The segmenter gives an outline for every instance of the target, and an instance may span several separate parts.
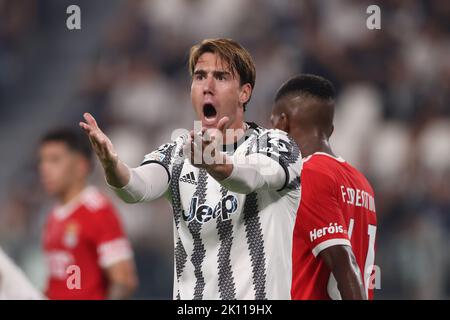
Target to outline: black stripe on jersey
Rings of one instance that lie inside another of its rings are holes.
[[[290,179],[290,173],[289,175],[288,165],[286,165],[283,161],[279,161],[279,163],[283,169],[285,173],[285,181],[283,185],[280,189],[276,190],[277,192],[281,191],[286,188]]]
[[[285,154],[281,154],[284,156],[280,157],[289,164],[293,164],[297,162],[299,160],[300,156],[300,151],[296,143],[292,138],[288,137],[289,141],[289,143],[291,146],[291,152],[286,156]]]
[[[286,187],[286,189],[293,190],[297,190],[299,189],[301,184],[301,180],[299,176],[295,177],[297,178],[292,179],[292,180]]]
[[[189,222],[188,227],[192,236],[194,241],[194,245],[193,252],[191,257],[191,261],[194,267],[194,272],[196,279],[196,283],[194,291],[194,300],[199,300],[203,298],[203,293],[205,285],[205,280],[203,276],[202,267],[203,261],[205,257],[206,252],[201,236],[201,232],[202,224],[195,219]],[[198,204],[201,205],[205,203],[206,197],[208,177],[207,173],[205,169],[199,169],[198,181],[197,186],[193,197],[198,197]]]
[[[288,153],[281,153],[279,160],[280,165],[282,166],[286,174],[286,178],[285,183],[281,189],[277,190],[278,191],[285,189],[288,185],[292,186],[293,182],[295,185],[296,181],[296,178],[292,179],[292,182],[290,179],[289,169],[290,164],[294,164],[298,161],[300,160],[301,154],[300,156],[300,151],[295,141],[294,141],[289,137],[288,136],[290,147],[288,148],[292,151]],[[300,181],[297,182],[300,183]],[[293,188],[296,189],[298,188]]]
[[[180,178],[184,163],[184,161],[174,164],[172,170],[173,179],[170,182],[170,188],[172,203],[175,224],[177,229],[178,230],[181,217],[182,213],[181,200],[179,188],[179,178]],[[184,269],[187,259],[187,254],[183,245],[179,237],[174,249],[176,269],[177,282],[178,282]],[[180,299],[180,295],[179,290],[177,294],[177,299]],[[180,155],[182,155],[182,150],[180,150]]]
[[[233,225],[231,219],[223,221],[222,220],[220,215],[217,219],[217,227],[220,243],[218,254],[218,282],[220,298],[227,300],[232,300],[236,299],[236,291],[233,274],[232,272],[230,255],[233,239],[232,233],[233,231]],[[228,192],[227,188],[221,187],[222,198],[226,196]]]
[[[182,243],[180,238],[178,236],[178,241],[176,242],[174,250],[176,267],[176,272],[177,282],[179,282],[179,280],[184,269],[187,259],[187,254]],[[181,300],[179,289],[177,295],[177,300]]]
[[[252,266],[253,282],[255,293],[255,299],[260,300],[267,299],[266,288],[266,274],[265,265],[264,242],[260,220],[257,197],[257,193],[253,192],[246,196],[246,199],[244,205],[244,223],[246,235],[250,256]]]

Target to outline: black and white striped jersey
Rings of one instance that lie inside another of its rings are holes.
[[[258,190],[249,194],[240,194],[229,191],[202,169],[195,168],[183,155],[183,146],[189,135],[179,136],[174,142],[164,145],[144,158],[142,165],[154,162],[162,164],[169,173],[170,181],[165,195],[172,202],[174,221],[174,299],[290,299],[292,272],[292,240],[296,214],[300,199],[300,176],[302,164],[302,158],[296,143],[283,131],[262,128],[250,122],[244,139],[225,150],[231,156],[245,156],[254,153],[260,153],[277,160],[286,173],[286,182],[280,190]]]

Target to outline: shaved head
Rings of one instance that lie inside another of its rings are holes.
[[[299,146],[308,144],[313,140],[321,140],[328,141],[334,129],[333,124],[335,100],[335,89],[331,82],[324,78],[318,76],[306,74],[301,74],[290,79],[283,84],[277,92],[271,118],[272,125],[276,128],[283,130],[290,134],[296,141]]]
[[[292,124],[303,127],[304,129],[311,128],[316,128],[325,132],[329,138],[333,130],[334,105],[335,89],[331,82],[321,77],[307,74],[303,74],[294,77],[285,82],[278,90],[275,99],[275,103],[272,115],[273,117],[285,115],[289,120],[289,125]]]

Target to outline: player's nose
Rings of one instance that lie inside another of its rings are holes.
[[[215,84],[215,82],[214,77],[210,76],[207,76],[203,84],[203,93],[206,94],[214,94]]]

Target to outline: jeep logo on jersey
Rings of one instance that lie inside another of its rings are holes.
[[[230,215],[237,211],[238,203],[236,196],[232,195],[227,195],[220,200],[216,205],[214,209],[211,207],[205,204],[198,206],[198,197],[194,197],[191,199],[189,211],[187,212],[183,210],[183,217],[185,221],[190,222],[195,218],[199,223],[205,223],[212,219],[215,219],[219,216],[221,216],[222,221],[230,219]]]

